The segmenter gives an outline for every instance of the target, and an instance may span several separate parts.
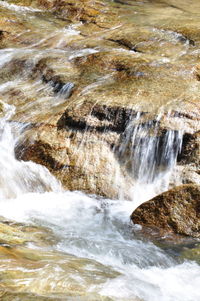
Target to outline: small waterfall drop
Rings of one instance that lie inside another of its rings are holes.
[[[134,118],[131,118],[124,132],[121,137],[120,145],[117,150],[118,155],[120,160],[127,170],[133,179],[133,186],[131,189],[130,194],[135,205],[135,208],[156,195],[165,191],[169,188],[170,176],[176,164],[177,157],[181,150],[182,144],[183,131],[162,129],[160,126],[160,119],[164,116],[160,113],[155,120],[145,121],[142,113],[138,112]]]
[[[2,115],[0,121],[0,167],[1,171],[0,180],[0,198],[13,198],[25,193],[32,192],[36,192],[41,193],[47,191],[61,191],[61,186],[58,181],[54,178],[46,168],[40,165],[36,164],[32,162],[20,162],[15,159],[14,149],[16,141],[23,130],[27,125],[20,124],[13,122],[14,123],[7,121],[11,118],[15,111],[15,107],[1,102],[2,111]]]

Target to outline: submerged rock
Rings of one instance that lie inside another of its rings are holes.
[[[19,229],[16,226],[8,225],[4,223],[0,223],[0,244],[23,244],[29,241],[29,236],[24,233]]]
[[[76,298],[79,300],[102,300],[109,301],[113,300],[105,296],[105,298],[98,293],[102,284],[103,284],[109,279],[113,279],[121,275],[113,269],[106,266],[93,260],[81,258],[61,252],[55,251],[46,251],[34,248],[34,249],[23,247],[12,247],[8,248],[0,245],[1,267],[0,266],[1,277],[0,299],[5,301],[12,300],[63,300]],[[93,285],[93,291],[87,291],[91,284]]]
[[[155,227],[163,229],[165,231],[171,231],[180,234],[200,238],[200,186],[188,184],[177,187],[162,194],[145,203],[140,206],[132,213],[131,218],[134,223],[149,227]]]
[[[17,293],[2,291],[2,293],[0,289],[0,296],[2,301],[49,301],[66,301],[66,297],[70,300],[76,300],[78,299],[80,301],[113,301],[113,299],[95,294],[87,294],[86,296],[78,295],[73,296],[73,294],[65,295],[67,294],[61,294],[58,296],[54,295],[50,296],[40,296],[36,294],[26,293],[20,293],[22,292]],[[132,301],[140,301],[139,299],[135,299]]]
[[[23,246],[30,242],[33,243],[38,246],[47,246],[51,245],[55,238],[52,233],[51,230],[42,227],[28,226],[24,224],[17,223],[10,220],[7,220],[1,217],[0,220],[0,246],[5,246],[5,250],[8,249],[8,250],[13,247],[17,245],[18,246]]]
[[[195,261],[199,264],[200,264],[200,245],[197,243],[195,247],[191,248],[186,248],[182,251],[181,256],[181,258]]]

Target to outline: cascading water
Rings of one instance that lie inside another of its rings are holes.
[[[157,193],[166,189],[169,182],[169,175],[176,162],[177,155],[181,147],[182,132],[170,131],[159,133],[159,120],[141,123],[142,116],[138,114],[135,119],[130,121],[122,135],[117,155],[129,171],[135,182],[133,189],[133,202],[124,200],[111,200],[87,195],[81,192],[75,192],[63,191],[60,184],[50,173],[46,168],[32,162],[16,161],[14,154],[14,147],[22,133],[30,124],[13,122],[9,121],[15,112],[15,106],[1,102],[2,110],[0,124],[0,197],[1,216],[17,223],[22,223],[36,227],[45,227],[51,230],[54,235],[50,245],[42,247],[29,242],[25,249],[16,247],[16,256],[2,258],[0,268],[3,294],[0,287],[0,298],[4,299],[5,291],[11,292],[35,294],[35,300],[45,297],[54,300],[78,300],[153,301],[195,301],[200,300],[199,284],[200,280],[199,265],[192,261],[183,261],[172,247],[164,250],[148,240],[145,236],[138,235],[140,228],[131,224],[129,217],[135,207]],[[20,53],[19,50],[12,49],[7,51],[1,51],[1,67]],[[10,88],[23,83],[23,78],[15,81],[9,81],[1,83],[0,90],[5,100],[9,100],[3,92]],[[74,86],[70,83],[61,87],[57,105],[64,100],[62,96],[69,96]],[[8,5],[9,9],[13,9],[18,13],[30,11],[27,9]],[[12,247],[1,245],[6,248],[6,257],[10,254]],[[31,53],[33,60],[37,58],[38,54],[34,49]],[[40,82],[33,87],[41,92]],[[52,104],[54,97],[50,97],[48,105]],[[46,54],[41,49],[41,56]],[[39,110],[33,110],[34,115]],[[69,55],[68,49],[65,55]],[[24,257],[20,257],[24,251]],[[26,115],[23,120],[27,121]],[[53,89],[48,86],[46,89]]]
[[[134,180],[134,185],[130,192],[131,196],[135,205],[135,208],[141,204],[169,188],[170,177],[176,162],[178,154],[181,150],[182,144],[183,131],[163,130],[160,127],[160,120],[164,114],[159,114],[156,120],[144,121],[143,117],[141,113],[137,113],[136,117],[130,120],[122,136],[119,147],[117,151],[119,158],[129,171]]]
[[[12,198],[25,193],[30,192],[36,192],[41,193],[47,191],[60,191],[61,187],[59,183],[50,173],[47,169],[32,162],[20,162],[15,159],[14,152],[14,148],[16,140],[20,133],[25,126],[19,124],[13,123],[9,123],[8,120],[13,115],[15,110],[14,106],[9,105],[1,103],[4,116],[0,121],[0,144],[1,148],[0,163],[1,172],[0,181],[0,192],[1,198]]]
[[[164,300],[175,300],[179,301],[198,300],[199,296],[198,290],[195,290],[199,281],[199,268],[197,264],[187,262],[179,263],[179,260],[163,251],[150,242],[136,238],[129,220],[129,216],[135,205],[129,201],[121,201],[101,200],[76,192],[62,192],[59,184],[44,167],[31,162],[19,162],[15,159],[13,150],[17,135],[23,128],[18,128],[7,120],[14,111],[13,107],[5,105],[5,117],[1,119],[1,167],[3,171],[1,179],[1,198],[5,201],[1,201],[1,215],[16,221],[29,223],[51,228],[57,238],[57,242],[53,245],[52,250],[72,255],[83,260],[89,259],[91,267],[88,288],[90,292],[97,293],[101,296],[108,296],[115,300],[137,300],[147,300],[151,301]],[[151,173],[151,168],[156,168],[150,160],[150,153],[142,153],[147,148],[153,147],[155,157],[158,151],[157,147],[159,143],[155,138],[148,140],[142,134],[150,129],[141,127],[128,132],[134,145],[136,139],[142,139],[136,151],[132,153],[132,157],[146,155],[143,162],[149,163],[150,167],[145,166],[145,170],[141,170],[143,166],[133,166],[135,177],[139,179],[138,174],[147,175],[146,184],[154,180],[155,175]],[[159,161],[163,164],[167,164],[170,169],[174,165],[179,145],[179,138],[176,133],[168,132],[165,137],[168,142],[163,152],[169,153],[169,143],[177,142],[174,152],[168,157],[161,153]],[[46,275],[46,280],[39,284],[41,280],[39,276],[35,275],[39,282],[31,280],[27,269],[24,281],[28,281],[27,288],[30,292],[43,293],[48,282],[51,282],[50,276]],[[103,264],[101,268],[103,275],[98,283],[92,282],[93,274],[98,273],[97,262]],[[54,287],[60,281],[65,285],[60,278],[59,272],[54,282]],[[86,281],[85,276],[79,273],[77,277],[82,282]],[[146,181],[141,176],[144,186]],[[123,143],[124,148],[119,151],[125,151],[125,147]],[[72,278],[75,271],[71,271]],[[176,279],[180,279],[177,286]],[[39,287],[35,292],[35,285]],[[163,162],[165,157],[168,162]],[[42,272],[45,274],[45,267]],[[52,289],[56,294],[56,289]],[[56,267],[59,268],[59,262]]]

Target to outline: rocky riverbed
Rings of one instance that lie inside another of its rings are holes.
[[[0,2],[0,164],[2,172],[0,176],[0,191],[2,208],[0,226],[0,248],[2,267],[2,284],[0,293],[2,300],[63,300],[67,297],[71,300],[90,300],[197,301],[200,297],[198,292],[199,268],[199,239],[200,135],[200,5],[197,1],[161,0],[147,1],[123,0],[59,0],[10,0]],[[172,275],[177,286],[169,286]],[[180,287],[176,281],[180,277]],[[164,278],[165,283],[158,279]],[[182,278],[184,272],[187,276]]]

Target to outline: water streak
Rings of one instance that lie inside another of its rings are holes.
[[[120,145],[117,151],[119,158],[134,179],[134,184],[131,190],[132,198],[135,204],[135,208],[143,202],[168,189],[171,174],[176,164],[177,157],[181,150],[182,144],[183,131],[168,130],[160,128],[160,121],[163,116],[163,114],[158,115],[156,119],[147,121],[144,120],[143,114],[139,112],[134,118],[131,118],[120,140]]]

